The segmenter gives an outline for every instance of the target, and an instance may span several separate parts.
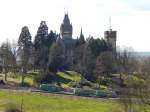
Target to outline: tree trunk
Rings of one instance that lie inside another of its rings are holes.
[[[99,88],[100,90],[100,85],[101,85],[99,80]]]
[[[5,81],[7,81],[7,72],[5,72]]]
[[[22,76],[21,83],[23,87],[24,85],[24,80],[25,76],[23,72],[22,74]]]
[[[98,80],[99,88],[100,89],[101,82],[101,78],[99,76]]]

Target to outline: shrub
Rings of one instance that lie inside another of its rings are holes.
[[[51,73],[46,73],[48,72],[45,73],[41,72],[35,76],[34,77],[34,82],[39,83],[53,83],[51,82],[55,80],[55,74]]]
[[[20,83],[20,86],[26,87],[30,87],[31,86],[30,83],[26,82],[22,82],[24,83]]]
[[[81,88],[85,86],[91,87],[91,88],[96,85],[92,85],[94,84],[89,81],[85,79],[83,80],[77,81],[73,81],[69,83],[69,86],[73,87],[77,87]]]

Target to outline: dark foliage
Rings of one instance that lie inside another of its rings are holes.
[[[45,72],[47,73],[43,72],[40,72],[38,75],[34,76],[34,81],[37,83],[46,83],[44,84],[48,83],[51,83],[56,80],[56,75],[50,72]]]
[[[48,28],[45,21],[41,21],[40,25],[38,29],[37,33],[35,37],[34,44],[34,64],[35,68],[38,68],[46,70],[48,59],[48,47],[45,45],[47,45],[48,35]]]
[[[111,51],[111,49],[104,39],[90,39],[89,44],[89,46],[91,49],[92,54],[94,54],[94,56],[99,56],[100,54],[101,53],[107,51]]]

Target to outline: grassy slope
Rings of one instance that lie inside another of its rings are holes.
[[[79,75],[78,73],[71,71],[69,71],[65,73],[63,72],[59,72],[57,73],[59,82],[61,82],[64,87],[69,87],[69,84],[68,86],[69,82],[73,81],[77,81],[81,79],[80,73]]]
[[[68,71],[67,73],[64,73],[64,72],[58,72],[58,74],[61,77],[65,78],[65,79],[69,79],[70,81],[76,81],[76,80],[80,80],[81,78],[80,74],[77,73],[72,71]],[[69,73],[67,74],[67,73]]]
[[[31,93],[12,92],[1,91],[0,92],[0,109],[1,111],[4,107],[6,102],[14,102],[20,104],[21,102],[22,95],[23,95],[24,103],[24,110],[27,112],[110,112],[114,108],[118,107],[117,103],[114,102],[110,100],[98,99],[90,98],[86,98],[73,96],[55,95],[49,94]]]
[[[81,79],[80,74],[77,73],[72,71],[69,71],[65,73],[64,72],[59,72],[57,73],[58,79],[60,82],[67,86],[68,83],[72,81],[79,80]],[[29,85],[34,85],[34,81],[33,81],[33,78],[34,76],[30,74],[26,74],[26,76],[24,81],[25,81],[25,83],[28,83]],[[16,76],[15,77],[9,77],[9,76],[11,76],[11,75],[8,76],[8,81],[13,81],[14,82],[20,83],[21,82],[21,74],[16,74]],[[0,77],[0,79],[4,79],[4,77]],[[35,75],[38,73],[34,74]],[[14,75],[12,74],[12,76]]]

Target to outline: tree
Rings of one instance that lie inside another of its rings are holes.
[[[100,55],[100,56],[102,59],[103,67],[104,65],[105,69],[104,71],[107,76],[110,76],[111,74],[116,72],[117,70],[117,65],[115,55],[114,53],[107,51],[106,52],[102,52]]]
[[[55,41],[56,43],[56,37],[57,37],[56,33],[55,33],[51,30],[49,34],[48,33],[48,37],[46,43],[47,47],[50,48]]]
[[[89,43],[88,41],[89,46],[91,49],[92,54],[97,57],[98,55],[99,57],[100,53],[107,51],[111,51],[110,47],[108,46],[104,39],[98,39],[100,38],[96,39],[91,38],[90,40],[89,38]]]
[[[98,56],[96,60],[96,62],[94,72],[96,78],[99,85],[99,88],[101,83],[101,82],[105,75],[106,69],[106,68],[104,64],[101,56]]]
[[[89,47],[88,44],[85,43],[85,44],[80,45],[75,48],[74,51],[74,65],[75,71],[79,72],[82,76],[82,77],[86,78],[90,80],[92,80],[93,76],[92,77],[94,65],[94,56],[93,56]]]
[[[116,73],[117,71],[117,65],[115,55],[113,52],[108,51],[104,52],[100,53],[101,54],[97,57],[94,70],[94,74],[95,78],[97,81],[99,85],[99,87],[101,83],[106,84],[106,83],[109,84],[113,81],[112,78],[112,74]],[[112,84],[111,85],[112,87]]]
[[[148,58],[144,58],[140,60],[140,68],[141,68],[139,72],[146,78],[147,77],[149,77],[150,71],[149,67],[150,65],[150,57],[146,57]]]
[[[150,99],[149,101],[150,97],[150,93],[149,95],[150,91],[150,84],[149,86],[150,78],[150,68],[149,70],[150,62],[150,57],[146,58],[145,58],[141,60],[139,73],[141,74],[140,77],[143,81],[143,83],[141,83],[140,90],[141,88],[140,94],[140,98],[143,103],[149,106],[150,106]]]
[[[18,58],[18,63],[21,68],[22,78],[22,85],[24,82],[25,75],[28,69],[28,67],[30,63],[30,59],[32,46],[31,35],[27,26],[25,26],[23,27],[18,40],[18,56],[19,60]]]
[[[13,54],[14,60],[13,58],[14,62],[13,60],[14,64],[13,62],[13,68],[12,69],[14,73],[17,71],[17,61],[16,63],[17,57],[17,42],[13,41],[11,45],[11,50]]]
[[[120,89],[120,94],[119,96],[120,100],[119,100],[121,105],[124,107],[125,112],[142,112],[140,111],[147,112],[149,110],[150,106],[150,99],[149,101],[150,95],[149,96],[150,91],[149,82],[150,80],[148,76],[146,79],[140,78],[138,78],[138,80],[133,77],[129,76],[128,79],[126,79],[127,84],[125,85],[127,86]]]
[[[59,44],[53,43],[53,44],[50,49],[49,58],[49,71],[54,73],[55,75],[58,70],[62,70],[63,68],[64,62],[63,58],[64,60],[63,54],[63,50],[61,46]]]
[[[126,83],[125,87],[121,87],[120,90],[120,100],[119,100],[122,105],[123,105],[125,112],[135,112],[133,111],[139,112],[144,111],[142,112],[147,112],[150,106],[150,88],[149,84],[150,80],[150,72],[149,68],[150,64],[150,59],[148,58],[141,59],[140,57],[137,61],[137,57],[133,55],[133,52],[126,51],[122,53],[120,57],[121,61],[120,60],[121,64],[120,65],[122,69],[121,68],[121,72],[127,74],[127,78],[125,79]],[[132,73],[135,72],[136,72],[136,74]]]
[[[0,48],[0,53],[2,60],[3,71],[5,75],[5,81],[7,81],[7,74],[13,66],[14,64],[15,63],[16,63],[15,57],[13,53],[12,52],[11,47],[9,42],[7,40],[7,42],[2,44]]]
[[[36,35],[35,37],[34,44],[34,64],[35,68],[38,68],[44,71],[46,71],[48,59],[48,47],[46,45],[48,37],[48,28],[45,21],[41,21],[41,22]]]
[[[129,49],[130,48],[126,48],[122,50],[123,51],[119,50],[117,51],[116,55],[117,69],[117,70],[120,75],[120,79],[121,81],[122,80],[121,82],[120,80],[120,87],[122,84],[123,86],[122,74],[131,75],[134,73],[132,72],[138,72],[138,67],[139,63],[138,65],[138,60],[136,56],[134,54],[133,50]]]

